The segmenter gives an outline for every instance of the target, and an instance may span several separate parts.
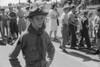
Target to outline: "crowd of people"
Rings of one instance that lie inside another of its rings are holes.
[[[51,41],[52,39],[52,34],[54,31],[54,40],[57,40],[57,30],[60,23],[61,21],[62,27],[61,31],[62,35],[62,39],[60,47],[63,51],[66,49],[66,45],[70,44],[70,48],[72,49],[76,49],[77,47],[80,49],[85,48],[91,50],[95,44],[97,47],[96,52],[95,50],[94,54],[100,54],[100,7],[97,8],[95,13],[91,11],[87,10],[76,10],[76,6],[74,5],[68,5],[63,7],[63,12],[64,13],[60,14],[57,8],[57,4],[52,4],[51,8],[47,14],[44,8],[43,8],[44,6],[36,8],[37,9],[33,11],[29,11],[30,9],[30,7],[26,7],[26,11],[28,12],[24,12],[21,8],[21,6],[17,6],[17,11],[14,11],[12,6],[9,7],[9,11],[7,13],[4,8],[1,8],[0,11],[0,30],[3,44],[5,45],[7,44],[14,45],[14,49],[12,51],[9,56],[10,58],[10,62],[13,67],[21,67],[18,60],[17,59],[18,53],[19,55],[20,50],[22,50],[23,54],[25,57],[25,59],[27,67],[30,67],[35,66],[39,67],[39,64],[42,62],[44,66],[41,67],[48,67],[48,65],[50,65],[53,59],[55,51],[55,49]],[[49,36],[44,30],[45,30],[47,21],[46,20],[48,16],[51,24]],[[46,62],[46,51],[48,54],[49,62]]]
[[[97,47],[96,52],[92,53],[95,54],[99,54],[100,52],[99,37],[100,34],[99,31],[100,13],[100,7],[96,8],[98,9],[93,9],[96,11],[93,11],[86,9],[83,10],[79,8],[78,10],[77,7],[74,5],[67,5],[66,7],[66,4],[63,8],[63,12],[60,16],[59,13],[59,11],[57,11],[57,7],[56,4],[54,4],[49,12],[49,15],[51,24],[50,33],[50,38],[52,33],[54,30],[54,40],[57,40],[57,31],[58,25],[59,23],[57,22],[61,22],[62,24],[62,31],[61,29],[62,37],[62,42],[60,48],[64,50],[66,49],[66,45],[70,44],[70,48],[72,49],[76,49],[78,47],[80,49],[85,48],[90,50],[95,48],[93,47],[95,46]],[[60,18],[58,21],[59,16]]]
[[[2,41],[2,45],[6,45],[8,43],[9,44],[13,44],[13,41],[17,39],[20,34],[25,31],[28,26],[26,26],[30,24],[27,22],[26,24],[27,19],[25,19],[25,16],[27,16],[29,11],[28,12],[29,8],[30,7],[26,7],[26,15],[25,13],[21,8],[21,6],[16,7],[16,9],[12,6],[7,7],[9,8],[9,11],[6,11],[8,10],[4,8],[0,8],[0,29],[1,31],[0,30],[1,34],[2,39],[1,37]]]

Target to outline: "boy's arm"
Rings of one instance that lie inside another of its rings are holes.
[[[20,65],[20,61],[19,63],[17,56],[19,55],[21,48],[21,42],[18,38],[15,43],[14,43],[11,51],[9,56],[9,60],[12,67],[23,67]]]
[[[48,34],[48,47],[47,45],[48,50],[47,48],[48,57],[47,57],[50,63],[51,63],[54,57],[55,52],[55,48],[52,43]]]

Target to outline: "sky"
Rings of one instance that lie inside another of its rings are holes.
[[[9,4],[7,3],[19,3],[19,0],[4,0],[0,0],[0,4],[1,6],[5,6]],[[27,0],[20,0],[22,2],[27,2]],[[58,2],[60,0],[57,0]],[[35,0],[30,0],[33,1]],[[51,1],[56,1],[54,0]],[[42,0],[40,0],[40,1],[41,1]]]
[[[0,0],[0,5],[7,5],[9,3],[19,3],[19,0],[4,0]],[[28,0],[20,0],[22,2],[26,2]]]

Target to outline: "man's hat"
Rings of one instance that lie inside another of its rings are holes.
[[[83,14],[86,15],[90,12],[88,10],[84,10]]]
[[[5,10],[2,6],[0,9],[1,10]]]
[[[63,10],[68,9],[70,9],[70,6],[66,5],[68,6],[65,6],[64,5]]]
[[[30,8],[29,6],[24,9],[28,10],[30,9]]]
[[[38,8],[35,10],[30,12],[28,16],[25,18],[31,18],[38,15],[42,15],[46,16],[48,13],[43,11],[39,8]]]
[[[75,8],[77,7],[73,4],[72,6],[71,4],[71,9]]]

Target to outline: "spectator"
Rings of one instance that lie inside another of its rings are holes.
[[[98,47],[95,53],[94,51],[94,54],[100,54],[100,20],[99,18],[98,24],[99,26],[97,34],[97,43]],[[97,14],[100,19],[100,7],[98,7],[97,10]]]
[[[77,46],[76,41],[76,30],[77,24],[75,16],[76,17],[75,13],[76,11],[76,6],[74,4],[71,8],[70,12],[68,13],[69,23],[69,27],[71,38],[71,47],[69,48],[74,49],[75,49],[76,44]]]
[[[87,44],[87,49],[90,49],[91,47],[91,45],[89,35],[88,30],[89,32],[89,28],[88,15],[88,11],[84,11],[82,21],[81,20],[82,25],[81,36],[82,36],[79,44],[80,47],[84,47],[83,38],[85,38],[86,46]]]
[[[57,25],[58,13],[56,11],[57,9],[56,4],[53,4],[50,11],[49,12],[50,20],[51,24],[50,33],[50,38],[54,30],[54,40],[58,39],[56,38],[57,36]]]
[[[70,39],[69,35],[69,31],[68,18],[68,12],[70,11],[70,7],[69,6],[65,6],[63,10],[64,11],[62,15],[61,14],[62,24],[62,40],[63,38],[62,45],[60,46],[62,49],[66,49],[65,48],[68,43]]]
[[[20,34],[26,30],[26,23],[24,18],[25,16],[24,15],[25,13],[21,10],[21,6],[18,6],[17,9],[18,9],[17,16],[19,17],[18,26],[18,30]]]

